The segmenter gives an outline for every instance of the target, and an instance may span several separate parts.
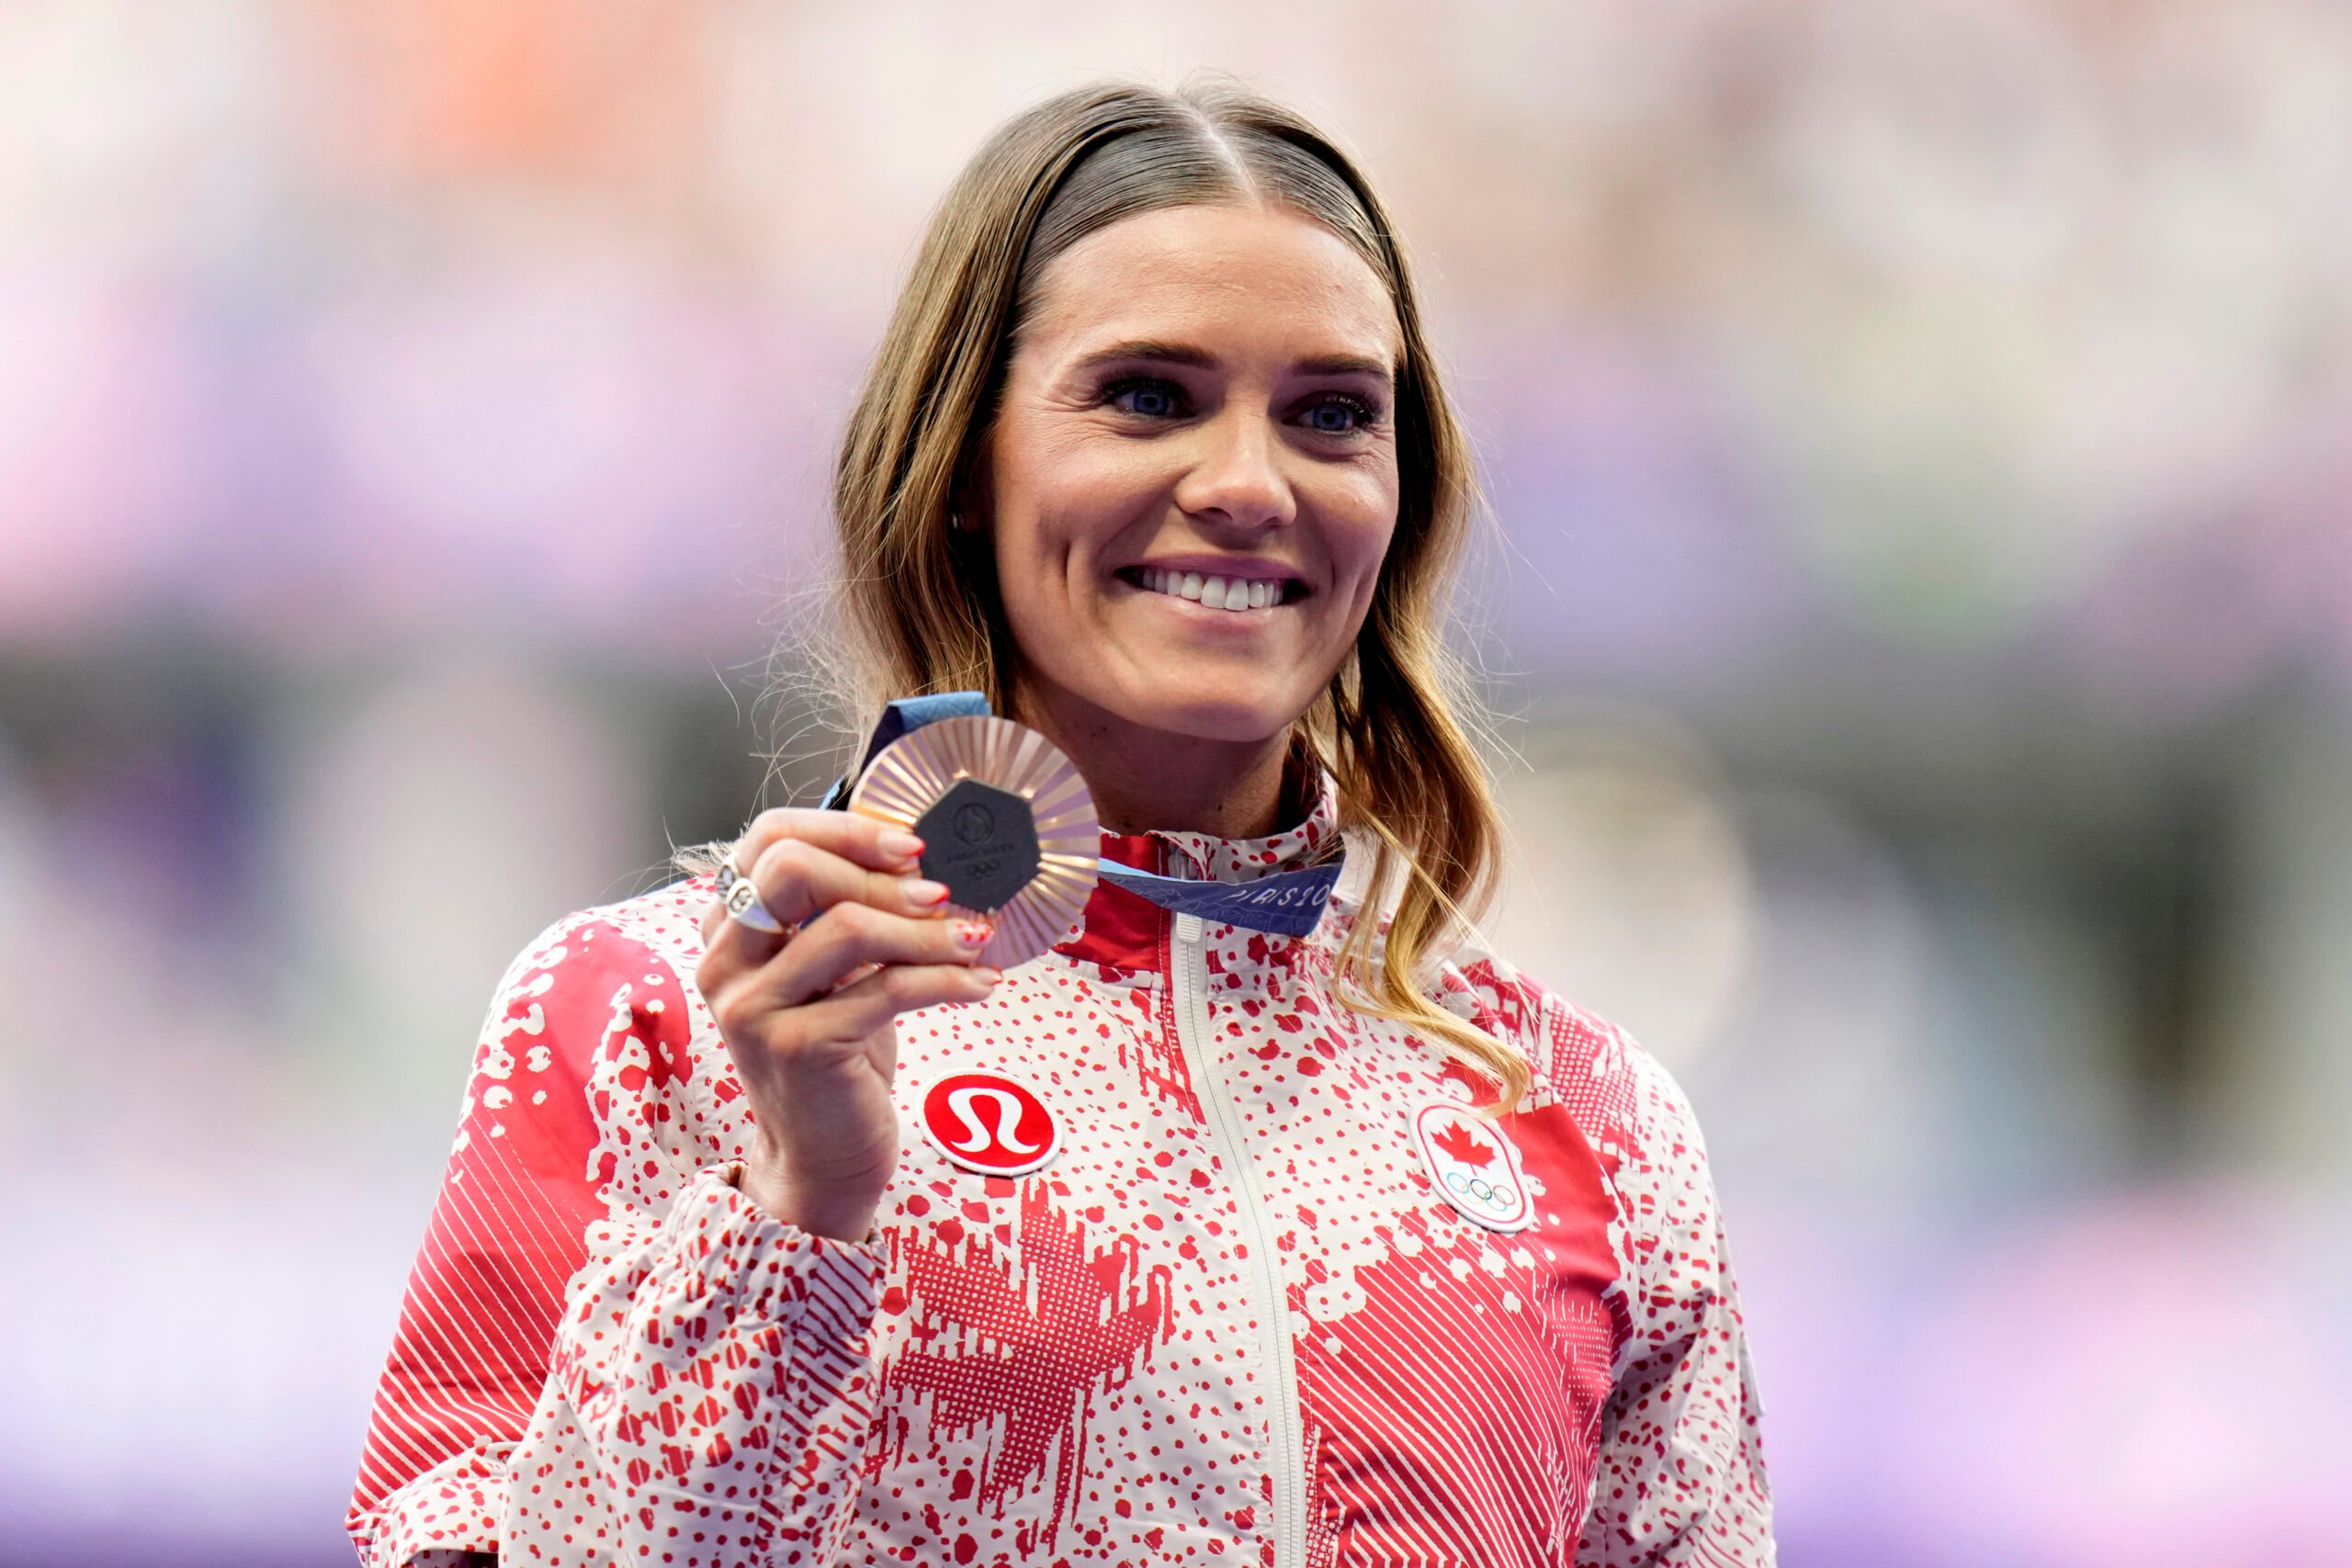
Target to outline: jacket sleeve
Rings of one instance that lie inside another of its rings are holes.
[[[379,1389],[347,1524],[363,1564],[451,1563],[474,1551],[514,1562],[729,1563],[791,1557],[786,1542],[835,1540],[848,1526],[871,1408],[871,1369],[865,1344],[883,1271],[877,1250],[814,1236],[765,1218],[731,1183],[740,1168],[697,1109],[733,1093],[733,1081],[698,1086],[695,1075],[726,1068],[706,1011],[657,943],[630,922],[592,910],[550,926],[510,966],[492,1001],[474,1058],[458,1132]]]
[[[1577,1562],[1593,1568],[1769,1568],[1775,1561],[1770,1493],[1760,1448],[1761,1413],[1729,1254],[1701,1132],[1679,1089],[1667,1070],[1620,1035],[1618,1069],[1631,1076],[1631,1104],[1615,1178],[1632,1269],[1625,1303],[1630,1329],[1603,1421],[1593,1495]]]

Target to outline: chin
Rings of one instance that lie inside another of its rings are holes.
[[[1116,704],[1116,710],[1132,723],[1168,733],[1205,740],[1246,744],[1262,741],[1286,731],[1300,710],[1283,697],[1220,694],[1213,686],[1187,685],[1148,694]]]

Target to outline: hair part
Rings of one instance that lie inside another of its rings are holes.
[[[1400,492],[1395,528],[1354,651],[1295,728],[1294,740],[1335,779],[1342,828],[1361,828],[1375,845],[1362,912],[1342,939],[1336,960],[1340,999],[1359,1010],[1408,1023],[1498,1080],[1505,1108],[1527,1092],[1531,1072],[1521,1053],[1432,1003],[1421,985],[1428,959],[1449,949],[1492,892],[1501,829],[1485,772],[1454,706],[1473,700],[1444,639],[1447,592],[1472,519],[1482,507],[1470,446],[1438,380],[1408,266],[1385,209],[1352,161],[1302,117],[1221,75],[1198,73],[1173,92],[1126,82],[1085,86],[1035,105],[1002,125],[961,172],[934,210],[842,441],[832,499],[844,570],[840,600],[848,651],[831,682],[852,713],[904,694],[976,689],[1006,712],[1020,669],[984,536],[947,526],[991,425],[1011,360],[1050,264],[1088,235],[1136,213],[1193,204],[1272,204],[1316,220],[1348,243],[1386,287],[1401,335],[1394,401]]]

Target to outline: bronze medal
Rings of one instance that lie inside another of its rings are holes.
[[[847,808],[914,833],[924,840],[922,874],[948,886],[948,912],[984,915],[993,922],[994,933],[978,956],[982,964],[1007,970],[1044,952],[1073,931],[1097,879],[1100,829],[1090,791],[1074,765],[1046,737],[1017,722],[993,716],[955,716],[932,721],[891,742],[871,760],[851,793]]]

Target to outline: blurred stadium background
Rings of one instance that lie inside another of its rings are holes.
[[[2318,0],[1668,0],[1552,6],[854,6],[535,0],[24,0],[0,6],[0,1561],[55,1564],[334,1562],[368,1402],[444,1155],[480,1014],[506,960],[555,915],[658,884],[666,844],[729,832],[762,801],[760,749],[799,722],[778,637],[825,578],[830,449],[931,202],[1005,113],[1098,73],[1231,68],[1317,115],[1363,155],[1397,209],[1499,516],[1465,591],[1466,637],[1493,688],[1518,851],[1498,936],[1527,969],[1630,1027],[1685,1078],[1712,1140],[1761,1368],[1785,1561],[1796,1568],[2190,1568],[2352,1562],[2352,8]]]

